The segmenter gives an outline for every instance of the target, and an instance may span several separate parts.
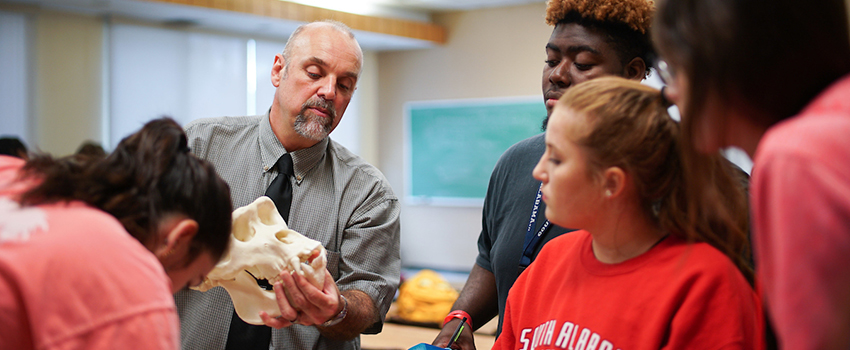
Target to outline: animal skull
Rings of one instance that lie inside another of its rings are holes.
[[[230,246],[223,258],[207,276],[202,284],[194,289],[205,291],[217,286],[223,286],[230,295],[237,313],[245,322],[258,325],[264,324],[259,316],[259,311],[264,311],[271,317],[281,316],[273,290],[264,290],[257,282],[265,278],[271,284],[280,280],[279,273],[285,270],[303,275],[320,290],[323,286],[327,261],[324,247],[318,242],[289,229],[270,198],[262,196],[249,205],[236,209],[233,213],[233,222]]]

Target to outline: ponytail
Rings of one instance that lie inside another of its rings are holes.
[[[188,257],[190,261],[203,250],[207,250],[217,259],[224,253],[229,237],[232,207],[228,185],[215,173],[211,164],[190,154],[186,136],[178,124],[168,117],[147,122],[142,129],[122,140],[111,154],[104,158],[69,157],[54,159],[47,155],[38,155],[24,167],[24,176],[40,179],[41,183],[23,194],[21,198],[21,205],[33,205],[61,201],[79,200],[113,215],[130,234],[151,250],[158,245],[158,226],[168,214],[183,214],[198,222],[199,230],[193,239]]]

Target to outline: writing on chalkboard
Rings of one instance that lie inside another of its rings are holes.
[[[541,132],[541,124],[547,113],[541,96],[488,99],[479,99],[409,102],[405,104],[405,166],[406,172],[405,195],[408,204],[418,205],[481,206],[483,202],[491,172],[502,153],[517,142]]]

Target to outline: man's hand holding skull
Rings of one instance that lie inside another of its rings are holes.
[[[339,291],[333,279],[326,268],[326,252],[320,242],[308,238],[288,228],[271,199],[263,196],[246,206],[236,209],[233,213],[233,224],[230,247],[225,255],[197,289],[205,291],[216,286],[223,286],[230,295],[237,313],[245,322],[252,324],[264,324],[276,328],[288,327],[296,323],[304,325],[320,325],[339,314],[343,307]],[[273,285],[273,290],[269,290],[269,282]]]
[[[264,312],[259,313],[263,321],[268,326],[276,328],[288,327],[294,323],[310,326],[315,325],[320,325],[337,316],[342,310],[344,306],[344,302],[337,287],[329,273],[325,270],[324,284],[322,289],[315,287],[306,277],[299,274],[293,274],[284,270],[279,276],[281,280],[274,283],[274,290],[277,298],[277,302],[281,315],[280,317],[272,317]]]

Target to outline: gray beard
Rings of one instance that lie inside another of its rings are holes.
[[[294,124],[294,130],[300,135],[306,138],[316,141],[320,141],[327,137],[330,133],[332,120],[328,119],[326,122],[323,118],[310,114],[303,111],[297,115]]]

